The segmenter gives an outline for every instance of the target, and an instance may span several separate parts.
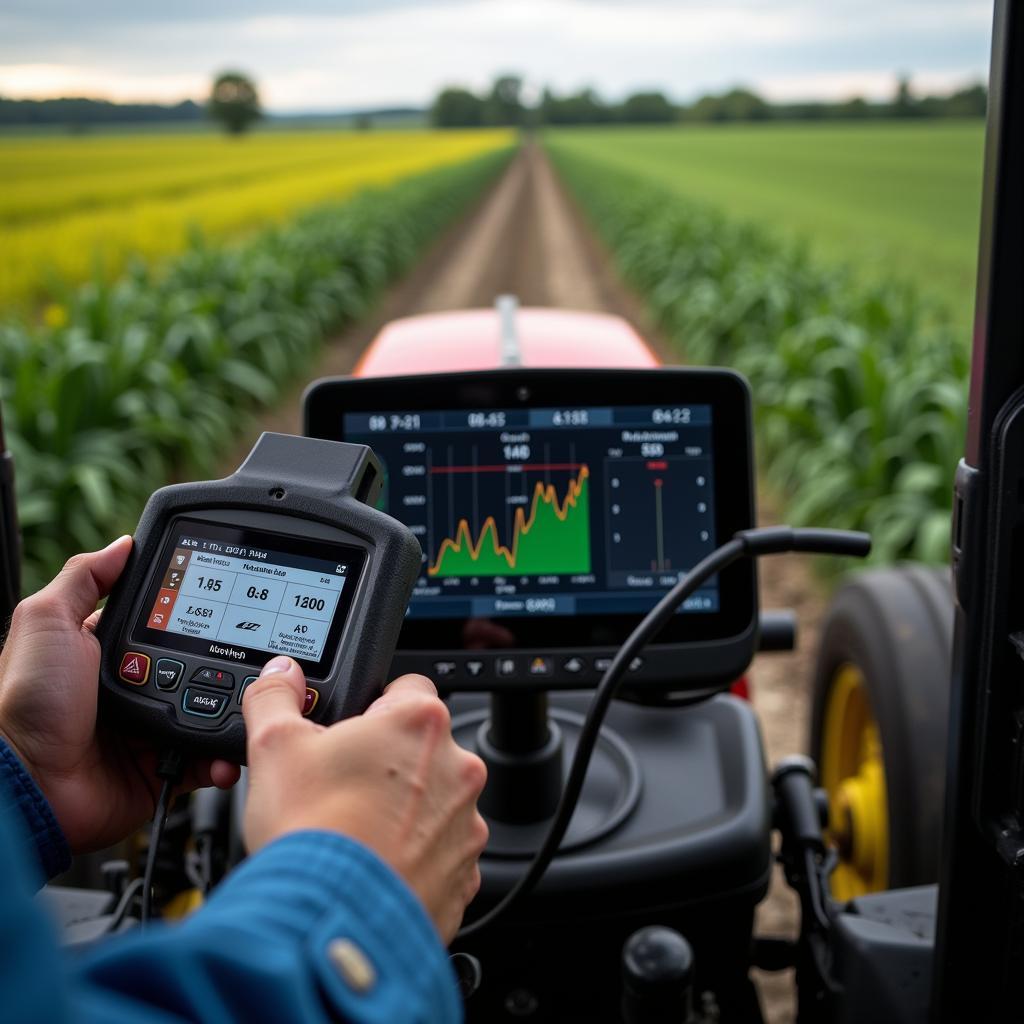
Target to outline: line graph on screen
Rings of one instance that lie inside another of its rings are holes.
[[[589,501],[589,467],[582,463],[561,492],[554,484],[539,479],[534,486],[528,508],[517,507],[508,535],[503,542],[495,514],[487,515],[475,530],[468,518],[461,517],[453,534],[440,542],[434,562],[428,566],[428,576],[435,578],[582,574],[591,572]],[[475,467],[477,472],[484,470],[506,471],[507,467]],[[536,467],[522,466],[516,468],[527,471]]]

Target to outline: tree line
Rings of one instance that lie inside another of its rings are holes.
[[[546,87],[538,102],[531,104],[524,100],[522,79],[512,74],[498,77],[489,91],[479,94],[465,88],[447,87],[438,94],[430,110],[432,123],[438,127],[515,126],[633,123],[714,122],[782,120],[916,118],[942,117],[957,118],[984,117],[988,90],[978,82],[947,95],[915,96],[908,79],[901,78],[892,99],[881,103],[858,97],[840,102],[771,103],[749,89],[735,88],[719,94],[706,94],[691,104],[676,104],[661,91],[636,92],[620,102],[606,102],[593,88],[559,96]]]
[[[242,71],[225,71],[215,77],[205,106],[189,100],[173,105],[133,103],[123,104],[88,98],[74,97],[39,100],[17,100],[0,97],[0,126],[62,125],[76,131],[93,125],[148,123],[195,122],[209,117],[220,123],[226,131],[236,134],[243,132],[263,115],[255,82]]]
[[[35,125],[57,125],[78,126],[96,124],[125,124],[141,122],[171,122],[198,121],[207,116],[204,107],[190,100],[174,105],[144,104],[124,104],[87,98],[66,98],[39,100],[25,99],[19,100],[0,97],[0,124],[24,126]]]
[[[629,123],[714,122],[783,120],[955,117],[959,118],[984,117],[988,95],[983,84],[974,84],[944,96],[915,96],[907,79],[901,79],[891,100],[877,103],[858,98],[840,102],[771,103],[747,88],[735,88],[719,94],[707,94],[689,105],[673,103],[662,91],[639,91],[618,102],[606,102],[593,88],[562,95],[546,88],[536,103],[524,100],[522,79],[515,75],[500,75],[488,91],[479,94],[465,88],[453,87],[442,89],[429,110],[430,120],[437,127],[522,126]],[[255,82],[242,72],[230,71],[217,75],[205,106],[188,100],[172,106],[153,104],[122,104],[87,98],[19,100],[0,97],[0,126],[61,125],[77,130],[93,125],[147,122],[194,122],[210,116],[232,133],[243,132],[263,115]],[[354,127],[372,127],[369,113],[354,118]]]

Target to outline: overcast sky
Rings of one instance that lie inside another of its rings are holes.
[[[612,100],[639,89],[659,88],[679,100],[742,83],[774,99],[888,97],[893,91],[896,72],[910,72],[917,89],[941,91],[987,76],[992,0],[527,0],[290,0],[133,0],[0,0],[0,94],[10,96],[94,95],[119,100],[175,100],[204,97],[213,71],[239,67],[256,77],[266,107],[278,112],[427,104],[441,86],[454,83],[482,89],[498,71],[520,71],[533,91],[547,83],[562,92],[590,85]]]

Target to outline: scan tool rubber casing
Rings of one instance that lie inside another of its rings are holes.
[[[383,483],[380,465],[367,446],[264,432],[238,471],[224,479],[163,487],[151,496],[141,516],[129,560],[103,611],[97,633],[101,643],[100,710],[103,720],[131,737],[147,736],[157,747],[181,747],[198,755],[223,757],[245,764],[245,730],[241,712],[241,676],[256,674],[272,654],[241,664],[209,655],[188,657],[190,675],[195,663],[233,673],[238,678],[225,712],[215,721],[191,720],[183,712],[184,683],[169,694],[157,688],[154,671],[143,685],[129,685],[118,675],[123,655],[137,650],[156,663],[159,658],[186,659],[170,642],[167,647],[138,639],[140,615],[152,588],[171,529],[179,517],[360,549],[365,556],[330,667],[309,683],[319,696],[309,718],[325,724],[362,712],[380,692],[385,683],[411,590],[422,563],[419,542],[404,525],[373,507]]]

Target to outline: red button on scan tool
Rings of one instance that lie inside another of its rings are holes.
[[[307,687],[305,691],[304,706],[302,712],[303,716],[308,716],[314,709],[318,701],[319,694],[317,690]]]
[[[140,686],[145,684],[148,678],[150,667],[150,657],[137,652],[128,651],[123,656],[119,671],[119,676],[123,681],[132,685]]]

